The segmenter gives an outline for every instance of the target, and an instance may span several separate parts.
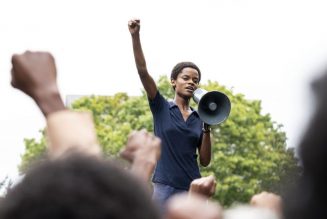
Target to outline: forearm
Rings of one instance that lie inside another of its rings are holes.
[[[135,61],[138,72],[140,76],[140,77],[144,76],[148,74],[147,69],[146,63],[142,48],[140,40],[140,36],[139,33],[136,33],[132,35],[132,40],[134,56]]]
[[[160,138],[154,136],[153,134],[149,133],[144,129],[138,131],[134,131],[129,135],[127,143],[123,149],[120,154],[121,157],[133,163],[130,169],[131,173],[133,174],[147,185],[149,180],[152,174],[157,161],[159,159],[161,151],[161,142]]]
[[[45,117],[47,117],[52,113],[54,113],[58,111],[64,110],[65,108],[64,104],[60,96],[59,90],[58,90],[56,86],[54,86],[49,88],[34,92],[36,93],[33,97],[34,100]]]
[[[156,163],[154,160],[144,159],[135,159],[133,162],[131,169],[131,172],[137,177],[141,180],[147,183],[149,181],[150,177],[152,174]]]
[[[97,139],[92,114],[85,112],[75,112],[68,110],[62,110],[50,114],[47,118],[47,127],[46,131],[48,144],[48,148],[49,154],[51,158],[56,158],[61,157],[70,153],[75,152],[82,153],[86,155],[99,156],[101,155],[101,149],[99,146]]]
[[[199,147],[200,162],[202,166],[208,166],[211,160],[211,139],[210,132],[206,132],[208,133],[203,133],[202,142],[200,148]]]

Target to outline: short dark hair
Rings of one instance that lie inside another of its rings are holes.
[[[81,155],[74,155],[67,158],[54,161],[45,161],[27,173],[22,182],[12,189],[1,203],[0,210],[0,219],[59,219],[105,219],[109,218],[124,219],[136,218],[139,219],[151,219],[160,217],[147,189],[139,181],[111,162]]]
[[[172,70],[171,75],[171,79],[172,79],[176,80],[178,76],[182,71],[185,68],[189,67],[194,69],[197,70],[199,77],[198,83],[199,81],[200,83],[201,77],[201,72],[197,65],[196,65],[192,62],[181,62],[177,64],[176,64]]]

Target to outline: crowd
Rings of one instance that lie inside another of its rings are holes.
[[[14,186],[0,202],[0,219],[71,218],[91,218],[95,219],[114,218],[123,218],[208,219],[236,219],[241,218],[282,219],[327,218],[324,208],[327,190],[325,186],[325,169],[327,155],[325,145],[327,138],[324,132],[327,125],[327,74],[312,84],[316,95],[316,111],[299,146],[301,163],[303,167],[303,172],[295,187],[290,188],[287,193],[278,195],[264,191],[253,196],[249,203],[225,209],[217,202],[210,199],[218,186],[214,176],[201,177],[197,172],[199,167],[192,164],[193,160],[189,160],[180,167],[179,161],[173,157],[180,155],[170,148],[180,142],[186,144],[178,135],[190,131],[181,124],[170,119],[178,117],[187,124],[188,119],[193,118],[190,130],[195,130],[191,136],[186,136],[196,143],[189,152],[191,158],[198,149],[200,162],[204,167],[210,163],[211,153],[210,127],[202,123],[197,114],[189,105],[189,101],[200,80],[201,72],[194,63],[186,62],[177,64],[173,69],[171,80],[175,95],[174,103],[164,100],[151,77],[148,73],[138,33],[140,26],[139,20],[130,20],[129,29],[132,36],[135,59],[139,76],[148,96],[150,108],[154,118],[155,135],[144,130],[136,130],[126,137],[127,141],[120,154],[122,158],[132,163],[129,169],[121,167],[119,163],[104,157],[96,136],[92,115],[86,112],[74,112],[64,106],[56,80],[57,73],[54,57],[48,52],[27,52],[12,56],[12,86],[33,99],[46,119],[47,155],[44,161],[35,163],[29,168],[21,182]],[[179,128],[177,132],[174,128],[161,126],[162,120],[168,120]],[[182,173],[184,168],[190,171],[179,181],[180,172],[170,173],[175,168],[179,168]],[[148,183],[154,171],[154,195]]]

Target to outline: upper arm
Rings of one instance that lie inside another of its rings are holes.
[[[154,99],[157,92],[157,87],[153,78],[147,73],[143,74],[139,74],[141,81],[146,92],[149,99],[152,100]]]

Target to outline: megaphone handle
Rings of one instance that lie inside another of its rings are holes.
[[[205,123],[203,123],[203,128],[202,129],[203,133],[209,133],[211,130],[210,125],[209,125]]]

